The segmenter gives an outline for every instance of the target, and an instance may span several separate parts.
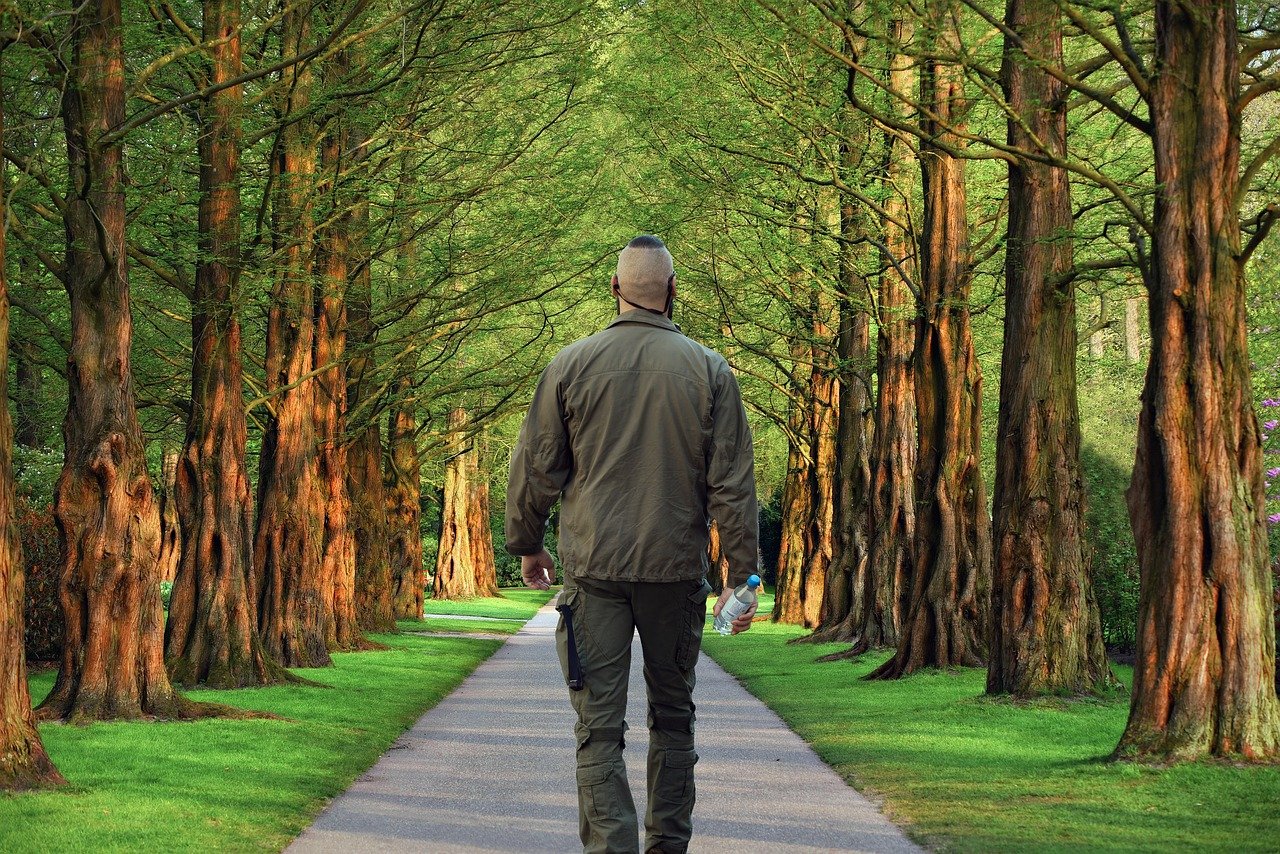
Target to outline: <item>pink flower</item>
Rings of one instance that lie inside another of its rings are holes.
[[[1267,521],[1271,524],[1280,524],[1280,513],[1271,514],[1267,517]]]
[[[1280,420],[1273,419],[1267,421],[1262,424],[1263,428],[1268,431],[1273,431],[1280,427]]]
[[[1266,477],[1269,479],[1273,479],[1280,478],[1280,467],[1277,467],[1266,470]]]

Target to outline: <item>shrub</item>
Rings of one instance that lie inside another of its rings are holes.
[[[21,497],[18,501],[17,523],[22,544],[26,578],[24,610],[26,655],[28,659],[45,661],[57,659],[61,656],[64,626],[59,599],[59,589],[61,562],[59,537],[51,508],[39,512]]]

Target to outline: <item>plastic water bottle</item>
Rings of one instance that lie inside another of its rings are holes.
[[[758,601],[757,590],[762,582],[759,576],[752,574],[745,583],[737,587],[733,594],[725,604],[713,624],[716,631],[723,635],[730,635],[732,631],[732,623]]]

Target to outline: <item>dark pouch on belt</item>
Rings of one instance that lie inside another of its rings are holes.
[[[559,604],[556,609],[564,618],[567,637],[568,663],[568,674],[566,683],[571,690],[581,690],[585,685],[582,667],[576,643],[573,622],[573,612],[567,604]]]

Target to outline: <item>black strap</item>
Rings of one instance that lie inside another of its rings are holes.
[[[583,671],[576,643],[573,625],[573,612],[567,604],[559,604],[556,609],[564,618],[567,634],[568,662],[568,674],[566,682],[571,690],[581,690],[585,685]]]

